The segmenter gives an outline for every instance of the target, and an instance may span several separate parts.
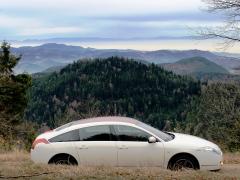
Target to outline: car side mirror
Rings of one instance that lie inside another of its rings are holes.
[[[157,139],[155,137],[151,136],[150,138],[149,136],[148,143],[156,143],[157,141]]]

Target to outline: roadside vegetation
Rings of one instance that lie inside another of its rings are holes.
[[[13,55],[10,51],[10,46],[7,42],[3,42],[1,46],[0,55],[0,149],[10,149],[14,146],[18,145],[23,147],[31,141],[33,136],[33,131],[30,123],[24,123],[23,118],[24,111],[27,105],[28,101],[26,94],[27,90],[31,85],[31,76],[26,74],[17,74],[19,75],[14,74],[14,68],[18,63],[22,56],[17,56]]]
[[[182,130],[187,133],[202,137],[214,142],[221,146],[225,151],[240,151],[240,91],[240,87],[238,83],[216,83],[208,85],[202,85],[202,92],[200,96],[194,99],[191,103],[190,108],[187,114],[186,120],[182,124]]]

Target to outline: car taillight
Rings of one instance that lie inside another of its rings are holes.
[[[50,143],[45,139],[43,138],[39,138],[41,139],[36,139],[33,143],[31,148],[34,149],[36,145],[41,143],[48,144]]]

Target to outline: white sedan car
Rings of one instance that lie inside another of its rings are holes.
[[[31,157],[34,162],[39,163],[52,164],[50,163],[59,164],[86,165],[97,166],[102,165],[109,166],[157,166],[177,170],[185,168],[190,169],[213,170],[220,170],[222,163],[222,153],[220,149],[216,144],[200,138],[188,135],[176,133],[169,133],[163,132],[148,125],[134,119],[123,117],[97,117],[99,118],[94,118],[76,121],[69,123],[49,132],[39,135],[33,143],[31,151]]]

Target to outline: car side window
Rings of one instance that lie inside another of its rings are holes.
[[[148,138],[152,136],[151,135],[147,133],[146,132],[134,127],[123,125],[117,125],[113,127],[115,128],[114,129],[118,137],[119,141],[135,141],[144,142],[148,142]]]
[[[82,128],[79,130],[80,134],[80,140],[83,141],[110,141],[114,140],[112,135],[111,133],[110,126],[106,125],[100,125],[98,126],[94,126]]]
[[[64,142],[79,141],[80,139],[79,134],[79,130],[77,130],[79,129],[75,130],[59,135],[48,140],[51,142]]]

